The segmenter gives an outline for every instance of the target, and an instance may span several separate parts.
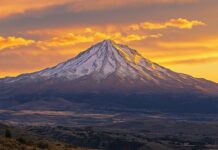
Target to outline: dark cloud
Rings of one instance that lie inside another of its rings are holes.
[[[90,25],[113,24],[119,24],[136,22],[140,22],[145,20],[152,21],[157,21],[180,17],[186,18],[188,16],[184,14],[184,9],[189,10],[195,4],[169,4],[161,5],[163,4],[147,5],[127,5],[116,7],[112,7],[103,9],[86,11],[73,11],[74,6],[72,6],[76,4],[72,3],[70,4],[66,4],[51,6],[42,9],[30,10],[26,11],[25,13],[13,15],[6,18],[0,20],[0,33],[3,35],[18,34],[22,34],[23,31],[36,29],[48,28],[52,28],[72,26],[81,25],[86,26]],[[177,9],[177,13],[172,13]],[[181,11],[181,13],[178,12]]]

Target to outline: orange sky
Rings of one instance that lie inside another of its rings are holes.
[[[42,0],[6,0],[1,0],[0,5],[0,77],[13,76],[23,73],[35,71],[51,66],[70,58],[73,57],[95,43],[105,39],[111,39],[120,43],[126,44],[140,52],[145,57],[175,71],[184,73],[218,82],[218,22],[217,18],[218,10],[218,0],[212,0],[208,1],[202,0],[113,0],[109,1],[103,0],[61,0],[50,0],[46,1]]]

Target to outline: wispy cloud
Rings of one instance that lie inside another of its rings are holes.
[[[172,19],[168,21],[160,23],[150,22],[143,22],[138,24],[134,24],[130,25],[130,28],[133,30],[137,30],[146,29],[150,30],[165,29],[171,27],[173,27],[181,29],[190,29],[194,27],[195,26],[202,26],[207,25],[204,22],[196,20],[192,20],[190,21],[186,19],[182,18],[178,18],[176,19]]]
[[[161,34],[146,34],[148,35],[142,34],[144,35],[138,34],[133,34],[135,33],[123,35],[121,32],[107,33],[108,32],[94,31],[88,27],[87,29],[85,29],[86,32],[78,34],[70,33],[65,34],[65,35],[54,37],[50,39],[43,41],[41,41],[37,42],[37,46],[43,49],[48,49],[52,47],[56,47],[71,46],[77,44],[92,42],[97,42],[105,39],[109,39],[113,40],[117,42],[124,42],[139,41],[144,40],[148,38],[159,38],[163,35]],[[87,31],[88,29],[88,33]]]
[[[5,37],[1,37],[0,35],[0,50],[4,50],[5,49],[18,47],[23,46],[27,46],[34,43],[34,42],[33,40],[29,40],[24,38],[19,37],[15,37],[11,36],[6,38]]]

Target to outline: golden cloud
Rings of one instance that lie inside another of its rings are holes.
[[[13,36],[5,38],[0,36],[0,50],[2,50],[8,48],[13,48],[21,46],[27,46],[34,43],[34,41],[32,40],[25,39],[20,37],[16,38],[18,37],[13,37]]]
[[[93,42],[93,37],[89,37],[81,35],[76,35],[72,33],[68,33],[67,35],[60,37],[54,37],[50,40],[44,41],[40,41],[36,44],[41,48],[46,49],[49,47],[55,47],[70,46],[81,43],[92,42]]]
[[[189,21],[189,20],[181,18],[177,18],[179,19],[172,19],[165,23],[165,26],[168,27],[176,27],[182,29],[190,29],[194,27],[192,26],[201,26],[206,25],[204,22],[196,20]]]
[[[178,18],[176,19],[172,19],[166,22],[161,23],[145,22],[137,24],[134,24],[130,25],[130,27],[132,30],[136,30],[145,29],[151,30],[164,29],[169,27],[173,27],[181,29],[190,29],[194,27],[195,26],[200,26],[207,25],[204,22],[196,20],[192,20],[190,21],[186,19],[182,18]]]
[[[99,41],[99,40],[108,39],[115,40],[113,41],[120,42],[124,42],[139,41],[144,40],[148,38],[158,38],[162,36],[162,34],[157,34],[147,35],[143,35],[132,33],[134,34],[128,34],[124,36],[123,34],[119,32],[111,33],[107,34],[109,33],[96,32],[98,33],[95,33],[94,38]]]
[[[141,41],[150,38],[159,38],[163,36],[161,33],[147,33],[143,30],[140,29],[152,29],[150,30],[159,29],[163,29],[169,27],[176,27],[182,29],[189,29],[193,27],[193,26],[204,25],[204,23],[200,21],[194,20],[190,21],[186,19],[179,18],[177,19],[172,19],[164,23],[158,23],[146,22],[138,24],[126,24],[118,25],[120,24],[111,25],[95,26],[83,27],[85,26],[80,27],[76,26],[72,28],[71,27],[65,28],[58,28],[28,31],[27,34],[32,35],[37,35],[42,36],[48,40],[44,40],[37,42],[38,47],[40,47],[44,49],[46,49],[50,47],[71,46],[76,44],[92,42],[95,42],[106,39],[111,39],[117,42],[124,42]]]
[[[124,35],[120,32],[106,33],[107,32],[95,31],[90,28],[86,28],[82,30],[85,32],[80,32],[80,34],[70,33],[65,34],[60,36],[54,37],[49,40],[45,41],[41,41],[37,42],[37,46],[43,49],[47,49],[51,47],[58,47],[71,46],[76,44],[92,42],[97,42],[101,40],[108,39],[115,40],[113,41],[120,42],[124,42],[139,41],[144,40],[148,38],[159,38],[163,35],[161,34],[155,34],[147,35],[135,34],[135,33]]]

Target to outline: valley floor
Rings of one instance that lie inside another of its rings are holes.
[[[11,125],[0,125],[0,150],[51,150],[84,150],[88,149],[109,150],[218,150],[218,121],[205,121],[181,120],[158,118],[143,118],[145,119],[124,122],[110,123],[101,123],[94,125],[62,126],[62,125]],[[8,130],[10,131],[11,137],[7,137],[4,133]]]

